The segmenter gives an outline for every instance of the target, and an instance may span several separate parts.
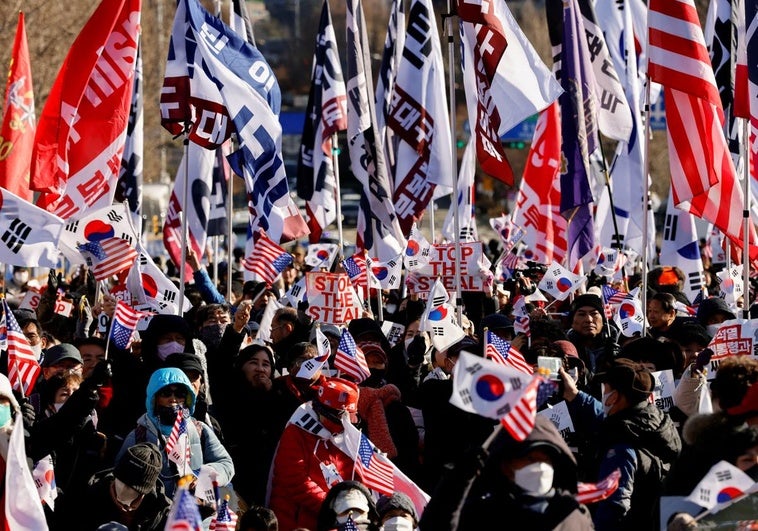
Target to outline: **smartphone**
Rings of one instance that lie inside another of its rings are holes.
[[[549,379],[554,380],[560,380],[559,371],[562,365],[562,359],[560,358],[548,356],[538,356],[538,368],[545,369],[545,373],[549,371]]]

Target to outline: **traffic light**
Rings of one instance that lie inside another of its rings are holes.
[[[159,216],[157,215],[153,215],[152,218],[152,225],[153,233],[156,235],[160,233]]]
[[[527,144],[523,141],[509,141],[504,143],[505,148],[516,149],[524,149],[526,145]]]

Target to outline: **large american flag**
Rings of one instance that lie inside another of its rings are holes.
[[[583,504],[594,503],[598,502],[607,498],[615,492],[618,488],[621,475],[620,470],[616,469],[604,479],[597,483],[578,483],[577,488],[577,493],[576,497],[577,501]]]
[[[334,368],[352,377],[358,383],[363,381],[371,375],[364,354],[357,346],[353,337],[347,329],[343,329],[341,335],[337,351],[334,362]]]
[[[110,277],[130,268],[135,262],[139,254],[133,246],[128,241],[118,237],[113,237],[100,241],[96,241],[88,242],[79,246],[79,250],[85,255],[88,265],[92,266],[94,275],[96,280],[104,280]]]
[[[37,358],[22,331],[6,300],[4,298],[2,304],[3,315],[0,319],[0,344],[6,348],[8,355],[8,377],[13,389],[20,392],[25,396],[29,395],[41,371]]]
[[[281,273],[292,263],[293,259],[292,255],[288,253],[280,246],[268,237],[265,233],[261,232],[256,240],[249,256],[244,260],[244,268],[252,273],[252,280],[257,280],[269,284],[273,284]]]
[[[190,446],[188,441],[187,426],[185,417],[190,415],[181,408],[177,410],[177,416],[171,432],[166,442],[165,450],[169,459],[175,463],[179,469],[180,474],[184,474],[189,468],[190,458]]]
[[[738,246],[742,246],[742,226],[743,196],[722,127],[724,113],[702,30],[693,0],[651,0],[649,7],[649,73],[651,80],[661,83],[665,90],[666,111],[672,190],[675,205],[713,223]],[[758,257],[758,249],[755,245],[755,228],[750,224],[750,258]]]
[[[150,314],[147,312],[143,312],[135,309],[126,303],[118,300],[116,306],[110,332],[110,339],[116,347],[123,349],[128,348],[131,343],[133,333],[137,326],[139,319]]]
[[[371,489],[386,495],[391,495],[394,491],[394,468],[391,463],[385,461],[377,454],[373,445],[365,435],[361,433],[356,464],[358,474],[361,478],[363,483]]]
[[[529,375],[532,375],[534,371],[531,365],[524,359],[523,355],[508,342],[504,340],[491,331],[487,330],[485,337],[486,341],[485,356],[489,359],[496,362],[513,368]]]

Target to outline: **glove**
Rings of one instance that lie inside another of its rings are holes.
[[[23,399],[19,404],[21,415],[23,419],[24,427],[27,429],[34,425],[36,418],[36,411],[33,405],[29,401],[28,399]]]
[[[709,348],[704,348],[697,356],[695,362],[695,370],[702,372],[705,367],[710,363],[711,358],[714,354],[713,350]]]
[[[99,362],[94,368],[88,379],[88,383],[95,388],[101,387],[109,382],[112,377],[112,368],[110,360],[105,359]]]
[[[428,347],[422,334],[417,334],[407,347],[408,361],[408,365],[411,367],[416,367],[422,364],[424,360],[424,356]]]
[[[61,275],[57,274],[55,270],[51,270],[48,275],[48,284],[47,282],[49,292],[55,294],[57,293],[57,289],[61,282]]]

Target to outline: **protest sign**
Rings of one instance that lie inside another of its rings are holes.
[[[358,298],[347,274],[342,273],[308,272],[306,276],[306,288],[309,304],[307,314],[316,322],[338,325],[342,325],[353,319],[360,318],[363,311]]]
[[[455,244],[442,244],[432,246],[428,263],[409,273],[405,282],[411,294],[420,294],[424,299],[434,284],[436,279],[440,278],[447,291],[452,292],[456,290]],[[493,275],[489,270],[490,263],[483,254],[482,242],[468,242],[460,244],[460,265],[461,287],[462,291],[488,291],[491,287]]]

